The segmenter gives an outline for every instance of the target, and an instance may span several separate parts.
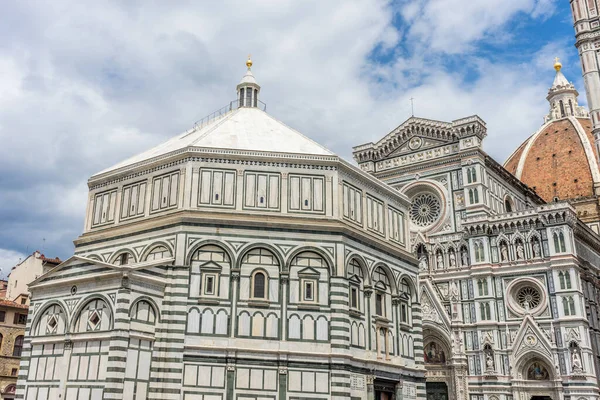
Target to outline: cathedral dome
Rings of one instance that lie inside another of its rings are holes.
[[[547,98],[550,104],[550,112],[545,118],[545,124],[516,149],[504,165],[507,170],[533,189],[546,201],[573,199],[595,196],[595,189],[600,183],[600,174],[597,151],[594,146],[594,138],[592,134],[592,123],[585,109],[577,104],[577,92],[572,83],[568,82],[561,71],[561,65],[557,62],[555,66],[556,76]]]

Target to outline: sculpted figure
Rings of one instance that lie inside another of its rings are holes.
[[[467,266],[468,264],[468,259],[467,250],[463,248],[463,249],[461,252],[461,265],[463,266]]]
[[[538,243],[537,239],[534,239],[533,244],[533,249],[534,257],[537,258],[541,256],[541,250],[539,242]]]
[[[517,255],[517,259],[520,260],[524,259],[524,247],[522,243],[522,242],[519,241],[517,244],[517,250],[516,248]]]
[[[427,257],[423,255],[419,259],[419,264],[420,270],[425,271],[429,270],[428,269],[428,262]]]
[[[573,351],[572,353],[572,357],[571,362],[572,360],[572,366],[573,372],[580,372],[583,370],[582,365],[581,359],[577,351]]]
[[[456,265],[456,258],[455,253],[456,252],[452,251],[450,252],[449,253],[449,259],[450,267],[455,267]]]
[[[441,253],[439,251],[437,254],[437,268],[438,270],[442,270],[444,267],[443,257]]]
[[[501,245],[500,249],[501,257],[501,261],[506,262],[504,261],[508,261],[508,249],[507,245],[503,242]]]

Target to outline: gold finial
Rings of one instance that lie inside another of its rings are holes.
[[[249,70],[252,67],[253,63],[251,59],[251,55],[249,54],[247,59],[246,64]]]
[[[557,56],[555,59],[554,69],[558,72],[561,70],[562,66],[561,62],[560,64],[560,60]]]

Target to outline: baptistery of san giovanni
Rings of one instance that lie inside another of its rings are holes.
[[[203,400],[424,398],[425,391],[417,265],[408,245],[408,201],[403,195],[267,114],[248,60],[248,70],[237,88],[237,99],[177,137],[91,177],[84,233],[75,241],[75,255],[30,285],[32,296],[17,397],[28,399],[170,399]]]

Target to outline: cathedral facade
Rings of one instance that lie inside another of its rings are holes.
[[[576,96],[557,65],[557,76],[549,97],[551,111],[542,130],[527,141],[507,163],[507,168],[517,168],[521,174],[539,182],[537,190],[550,197],[549,203],[532,187],[526,185],[481,149],[487,131],[484,121],[475,116],[449,122],[411,118],[377,142],[354,147],[354,158],[362,169],[393,187],[410,199],[410,246],[420,262],[419,298],[422,310],[427,399],[488,400],[579,400],[598,399],[598,338],[600,239],[596,234],[598,218],[581,221],[581,202],[573,205],[564,199],[578,196],[569,191],[552,196],[554,186],[542,174],[553,172],[551,167],[530,171],[526,166],[547,158],[559,162],[556,154],[534,154],[532,163],[530,153],[548,150],[535,141],[557,130],[557,124],[563,124],[561,146],[566,153],[578,152],[579,165],[572,170],[582,175],[583,192],[593,194],[594,180],[590,171],[584,176],[588,162],[597,168],[592,136],[583,130],[587,115],[576,103]],[[565,141],[566,125],[572,125],[573,140]],[[577,179],[562,167],[564,179]],[[579,186],[566,186],[575,192]]]
[[[75,241],[75,255],[31,284],[32,297],[16,398],[32,400],[167,399],[201,400],[332,399],[423,399],[425,390],[417,262],[410,252],[407,220],[408,200],[401,194],[265,113],[249,60],[248,71],[237,88],[237,100],[178,137],[91,177],[84,233]]]

